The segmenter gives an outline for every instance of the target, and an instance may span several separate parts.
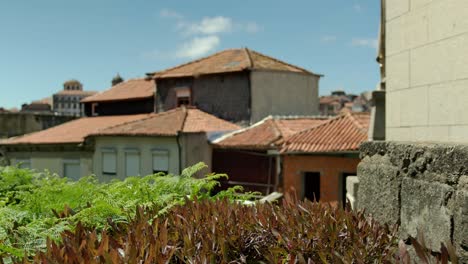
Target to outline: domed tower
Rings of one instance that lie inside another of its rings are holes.
[[[83,86],[78,80],[72,79],[67,81],[63,84],[64,88],[64,90],[77,90],[81,91],[83,90]]]
[[[118,73],[112,80],[112,86],[114,86],[124,81],[124,80]]]

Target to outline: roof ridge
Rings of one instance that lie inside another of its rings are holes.
[[[328,116],[322,115],[272,115],[271,117],[276,120],[287,120],[306,119],[330,119],[336,116],[326,115]]]
[[[250,52],[256,53],[261,56],[263,56],[274,61],[278,62],[297,69],[303,71],[307,72],[305,73],[311,73],[309,74],[320,76],[324,76],[321,74],[317,74],[313,72],[292,64],[286,62],[275,58],[264,54],[254,50],[250,50]]]
[[[244,51],[245,51],[249,62],[250,68],[253,68],[254,66],[254,65],[253,61],[251,57],[250,50],[246,47],[245,46]]]
[[[233,131],[222,136],[213,141],[213,144],[216,144],[226,139],[254,128],[261,125],[265,123],[273,117],[270,116],[268,116],[250,126]]]
[[[234,50],[238,50],[240,49],[233,48],[231,49],[226,49],[207,56],[202,57],[191,61],[180,64],[173,67],[168,68],[161,71],[154,72],[152,73],[148,73],[153,76],[152,77],[153,79],[158,78],[157,75],[162,74],[165,72],[177,69],[188,65],[196,63],[201,61],[218,55],[224,52]]]

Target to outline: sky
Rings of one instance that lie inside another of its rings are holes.
[[[83,83],[85,90],[101,91],[109,88],[111,80],[118,72],[124,79],[143,77],[146,73],[161,70],[226,49],[246,47],[323,75],[319,87],[319,95],[325,95],[334,90],[344,90],[349,93],[358,93],[375,89],[379,79],[379,70],[375,60],[379,20],[379,0],[292,0],[288,1],[266,0],[233,1],[211,0],[184,1],[102,0],[83,0],[77,1],[55,0],[28,1],[24,0],[8,1],[0,0],[0,107],[10,108],[49,96],[63,88],[63,83],[70,79],[77,79]]]

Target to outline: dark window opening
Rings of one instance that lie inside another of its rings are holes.
[[[186,106],[190,105],[190,98],[188,97],[181,97],[177,98],[177,106],[179,107],[183,105],[187,105]]]
[[[318,172],[307,172],[305,173],[304,174],[304,197],[312,201],[320,201],[320,173]]]

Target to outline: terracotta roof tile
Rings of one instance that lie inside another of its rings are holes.
[[[347,151],[353,151],[358,150],[360,144],[368,139],[368,132],[370,115],[367,113],[345,113],[322,124],[313,128],[297,133],[286,139],[282,147],[281,152],[286,153],[303,153],[324,152]]]
[[[258,69],[295,72],[311,74],[315,74],[299,67],[295,66],[246,48],[240,49],[228,49],[200,59],[158,72],[153,73],[153,76],[158,79],[164,78],[185,77],[209,74],[233,72],[237,72],[245,70]]]
[[[327,118],[319,117],[313,117],[309,118],[305,117],[269,117],[247,128],[232,133],[214,142],[214,146],[221,148],[264,150],[274,148],[281,144],[283,139],[290,136],[295,133],[321,124],[327,121]]]
[[[149,115],[145,114],[143,115],[133,115],[113,116],[91,117],[86,117],[78,119],[44,130],[9,139],[1,143],[6,144],[50,144],[73,143],[79,143],[83,142],[85,137],[104,128],[143,118]]]
[[[99,131],[93,134],[94,136],[103,135],[120,135],[125,136],[136,135],[153,136],[157,135],[164,136],[174,136],[181,132],[189,133],[200,132],[209,132],[230,131],[239,129],[240,127],[234,124],[193,108],[177,108],[169,111],[155,114],[150,114],[145,118],[124,124],[118,125],[105,129]]]
[[[153,97],[156,90],[154,81],[150,79],[139,78],[141,79],[133,79],[125,81],[114,86],[109,89],[86,98],[80,101],[83,103],[86,102],[97,102],[112,101],[129,100],[140,99],[144,98]]]

